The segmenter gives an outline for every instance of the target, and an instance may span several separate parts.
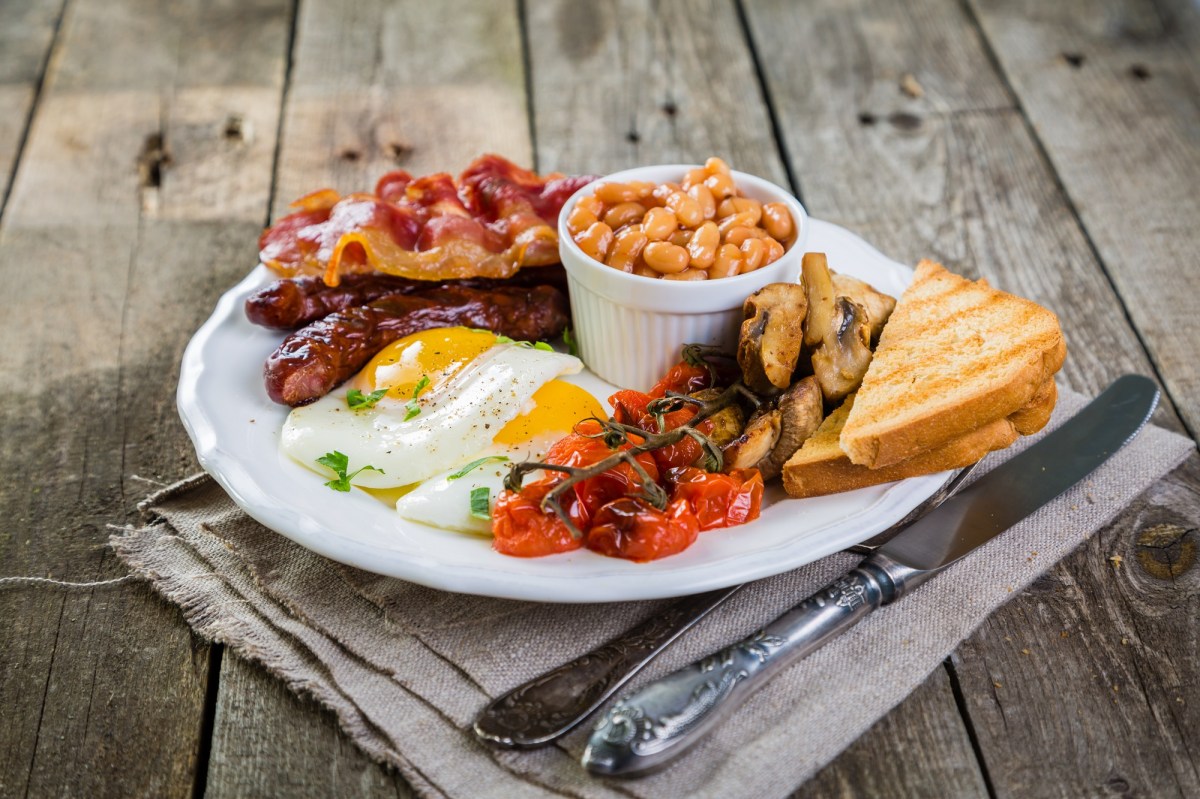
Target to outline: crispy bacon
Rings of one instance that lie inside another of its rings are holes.
[[[415,179],[405,171],[389,172],[378,181],[374,194],[351,194],[343,197],[327,188],[294,202],[295,212],[277,221],[260,237],[260,260],[282,276],[321,275],[329,286],[337,285],[342,274],[373,271],[420,280],[442,280],[462,278],[508,278],[523,266],[539,266],[558,262],[556,220],[563,203],[575,191],[595,178],[588,176],[537,175],[495,155],[482,155],[465,170],[457,183],[445,172]]]

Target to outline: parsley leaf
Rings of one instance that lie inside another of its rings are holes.
[[[532,345],[534,350],[553,351],[553,347],[549,344],[543,341],[538,341]]]
[[[479,458],[467,464],[459,470],[447,476],[446,480],[457,480],[485,463],[489,461],[506,462],[510,459],[506,456],[498,456],[494,455]]]
[[[316,462],[332,470],[338,475],[337,479],[328,481],[324,485],[336,491],[349,492],[351,485],[350,481],[361,472],[368,470],[384,474],[383,470],[369,465],[364,466],[351,473],[347,474],[349,464],[347,455],[335,450],[317,459]]]
[[[422,375],[415,387],[412,395],[412,399],[406,403],[406,414],[403,421],[408,421],[414,418],[422,412],[419,404],[416,399],[422,391],[430,385],[430,380],[427,375]]]
[[[578,346],[571,328],[567,327],[563,332],[562,337],[564,342],[568,349],[569,354],[578,357],[579,353]]]
[[[486,520],[490,520],[490,488],[486,486],[482,486],[472,489],[470,495],[470,515],[475,518]]]
[[[381,399],[386,395],[388,389],[385,388],[374,391],[367,395],[356,389],[349,390],[346,396],[347,406],[353,410],[364,410],[373,408],[377,403]]]

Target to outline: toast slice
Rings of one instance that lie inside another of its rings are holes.
[[[921,453],[899,463],[875,469],[851,463],[839,442],[846,420],[854,406],[856,395],[852,395],[830,414],[814,434],[785,464],[782,474],[785,489],[791,497],[803,498],[830,494],[971,465],[992,451],[1008,447],[1021,435],[1028,435],[1041,429],[1049,419],[1057,398],[1055,382],[1050,380],[1038,390],[1031,404],[1011,415],[989,423],[936,448]]]
[[[888,322],[841,433],[840,444],[852,463],[876,469],[897,464],[939,448],[1028,407],[1063,363],[1067,349],[1055,314],[1031,301],[992,288],[983,281],[969,281],[927,259],[918,264],[914,281],[901,297]],[[1019,421],[1022,427],[1040,427],[1036,416]]]

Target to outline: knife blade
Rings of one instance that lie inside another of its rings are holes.
[[[854,569],[743,640],[619,699],[598,722],[583,753],[582,763],[591,773],[630,777],[658,769],[691,747],[757,689],[783,668],[807,656],[881,606],[898,599],[1057,497],[1092,472],[1139,432],[1158,402],[1158,390],[1152,381],[1142,376],[1125,374],[1076,415],[1040,441],[963,490],[888,542]]]

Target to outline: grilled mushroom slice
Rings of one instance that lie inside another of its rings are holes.
[[[870,346],[870,326],[863,307],[845,297],[838,297],[834,304],[833,325],[822,344],[812,355],[813,371],[826,401],[832,403],[839,402],[859,387],[871,361],[872,353]]]
[[[738,404],[730,404],[708,418],[714,422],[714,428],[708,435],[716,445],[723,447],[742,434],[746,421],[745,413]],[[716,388],[709,388],[692,393],[692,397],[706,401],[712,401],[721,395],[722,391]]]
[[[803,325],[809,301],[801,284],[777,283],[767,285],[747,298],[743,306],[744,320],[741,327],[737,357],[746,384],[757,392],[771,394],[788,387],[799,357],[802,344]]]
[[[815,377],[810,376],[797,382],[782,395],[779,402],[780,422],[780,434],[768,456],[756,464],[765,480],[772,479],[780,474],[785,463],[819,427],[824,418],[822,393]]]
[[[832,286],[836,296],[845,297],[857,303],[864,308],[870,327],[871,344],[877,343],[883,328],[895,306],[896,299],[876,289],[868,283],[848,275],[832,272]]]
[[[871,331],[867,313],[863,306],[846,297],[837,297],[824,253],[806,253],[802,261],[802,277],[808,295],[809,307],[804,326],[804,341],[812,350],[813,373],[827,403],[836,403],[858,388],[871,360]]]
[[[743,468],[752,468],[768,457],[779,439],[781,431],[782,412],[779,408],[764,409],[753,413],[741,434],[723,448],[724,469]]]

